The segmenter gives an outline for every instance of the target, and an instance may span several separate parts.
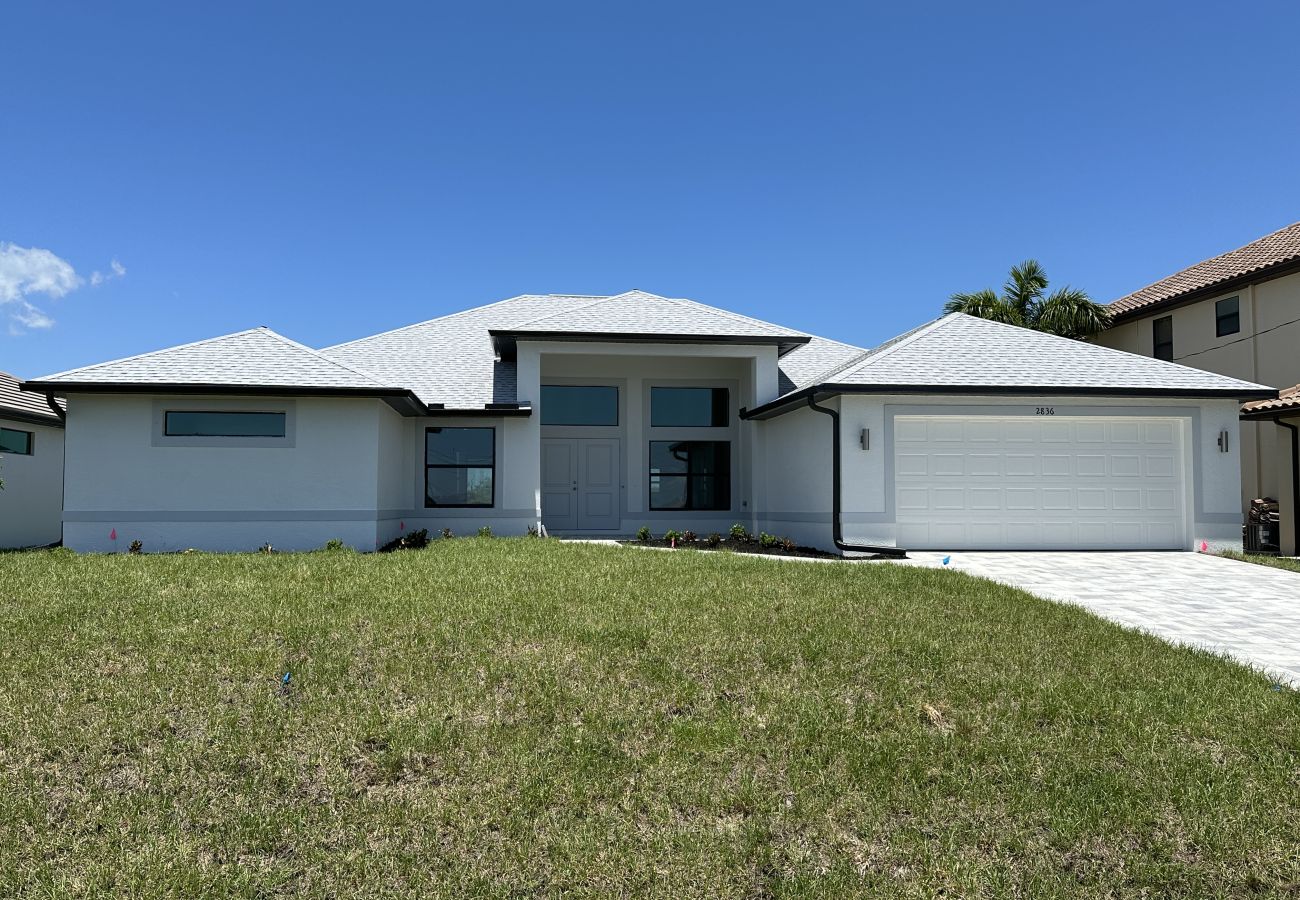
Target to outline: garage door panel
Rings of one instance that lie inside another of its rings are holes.
[[[996,417],[899,417],[895,419],[895,435],[911,435],[913,440],[895,446],[895,511],[900,545],[920,549],[1103,549],[1173,549],[1185,546],[1185,501],[1182,433],[1176,422],[1143,419]]]

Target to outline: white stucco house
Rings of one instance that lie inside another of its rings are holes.
[[[614,296],[525,295],[325,349],[313,349],[261,328],[35,379],[22,389],[67,399],[64,543],[77,550],[113,551],[138,538],[150,552],[192,547],[227,550],[314,548],[334,537],[369,551],[414,528],[520,535],[532,526],[560,535],[630,535],[640,526],[724,532],[733,523],[847,553],[964,548],[1153,548],[1179,550],[1241,542],[1237,418],[1240,402],[1277,396],[1275,390],[1235,378],[956,314],[941,318],[870,350],[690,301],[634,291]]]
[[[60,541],[61,532],[64,450],[64,432],[61,406],[58,401],[49,404],[44,396],[20,392],[20,380],[0,371],[0,483],[0,549],[46,546]]]

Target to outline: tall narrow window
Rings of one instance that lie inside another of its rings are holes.
[[[451,427],[447,428],[427,428],[426,433],[426,507],[490,507],[494,505],[495,432],[491,427]]]
[[[617,426],[619,422],[618,388],[612,386],[560,385],[542,385],[541,390],[541,425],[582,426]]]
[[[651,387],[651,426],[656,427],[726,427],[729,423],[729,391],[725,388],[663,387]]]
[[[728,510],[731,505],[730,476],[730,443],[723,441],[650,441],[649,488],[651,510]]]
[[[1238,333],[1240,329],[1239,297],[1232,297],[1217,301],[1215,306],[1216,322],[1216,336],[1221,337]]]
[[[1172,361],[1174,357],[1173,330],[1172,316],[1166,316],[1153,320],[1153,356],[1158,359]]]
[[[32,455],[33,449],[33,433],[25,431],[6,428],[0,428],[0,454],[27,455]]]

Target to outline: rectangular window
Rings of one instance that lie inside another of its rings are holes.
[[[1216,322],[1216,336],[1221,337],[1238,333],[1240,328],[1239,297],[1232,297],[1217,301],[1215,306]]]
[[[651,387],[651,425],[655,427],[726,427],[729,423],[729,391],[725,388],[663,387]]]
[[[174,437],[256,437],[283,438],[286,434],[286,414],[282,412],[232,412],[210,411],[166,411],[164,421],[164,435]]]
[[[33,449],[33,433],[24,431],[6,428],[0,428],[0,453],[4,454],[25,455],[32,455]]]
[[[594,426],[617,426],[619,422],[618,397],[618,387],[610,386],[542,385],[541,390],[541,425]]]
[[[1153,320],[1153,356],[1158,359],[1172,361],[1174,356],[1172,316],[1166,316]]]
[[[488,427],[436,427],[426,429],[426,507],[492,507],[494,502],[495,429]]]
[[[651,510],[728,510],[731,506],[730,483],[730,443],[725,441],[650,441],[649,487],[650,505]]]

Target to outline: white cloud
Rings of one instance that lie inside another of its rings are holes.
[[[27,329],[48,329],[54,325],[54,320],[42,309],[33,304],[28,298],[34,295],[43,295],[51,299],[58,299],[82,286],[85,282],[72,265],[49,250],[41,248],[26,248],[0,241],[0,305],[8,313],[10,334],[21,334]],[[115,258],[110,261],[108,273],[93,271],[89,280],[91,285],[97,287],[110,280],[126,276],[126,268]]]

